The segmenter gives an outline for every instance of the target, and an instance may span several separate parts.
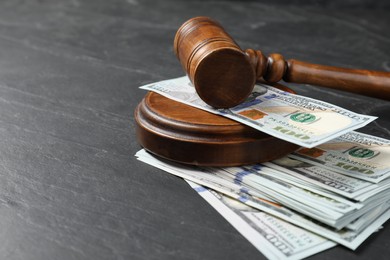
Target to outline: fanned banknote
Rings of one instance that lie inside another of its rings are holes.
[[[353,131],[311,149],[303,148],[290,155],[293,158],[339,172],[340,173],[375,183],[379,183],[390,176],[390,140]]]
[[[298,213],[279,203],[264,193],[253,191],[242,185],[231,180],[228,180],[220,177],[218,172],[213,172],[197,167],[183,165],[162,160],[151,155],[144,150],[140,150],[136,155],[138,159],[165,171],[172,174],[194,182],[198,184],[212,189],[252,207],[270,214],[307,230],[336,242],[354,250],[362,243],[385,222],[390,218],[390,210],[387,210],[368,224],[366,219],[361,221],[366,224],[364,229],[359,232],[345,228],[340,230],[332,228],[330,226],[322,224],[302,214]],[[366,217],[366,212],[362,212],[362,217]],[[350,219],[350,222],[355,221],[355,219]],[[381,205],[389,202],[384,201]],[[384,200],[389,198],[385,196]]]
[[[306,230],[293,225],[280,219],[230,198],[222,194],[206,188],[190,181],[187,181],[193,189],[215,209],[266,257],[271,260],[275,259],[287,259],[285,260],[301,259],[320,252],[337,245],[333,242]]]
[[[289,142],[294,143],[307,148],[311,148],[348,132],[362,127],[376,119],[376,117],[358,114],[334,105],[325,102],[302,96],[289,93],[267,85],[255,85],[254,90],[244,103],[230,109],[214,109],[201,100],[187,77],[183,77],[145,85],[140,88],[143,89],[156,92],[169,98],[209,112],[227,117],[252,127],[266,133]]]
[[[349,198],[353,199],[364,193],[368,192],[377,188],[378,186],[369,182],[344,175],[334,171],[309,163],[287,157],[285,157],[272,161],[263,164],[281,172],[280,174],[286,173],[288,174],[287,178],[291,178],[300,179],[307,182],[307,185],[314,184],[325,189]]]
[[[217,168],[215,167],[206,168],[202,167],[200,169],[215,177],[221,178],[225,181],[243,186],[248,194],[256,196],[260,194],[265,198],[271,198],[276,202],[284,205],[296,211],[337,229],[341,229],[367,212],[379,206],[388,200],[388,196],[375,196],[375,200],[371,200],[367,203],[357,203],[353,201],[349,201],[345,198],[332,192],[322,192],[318,190],[327,191],[320,185],[311,185],[311,179],[307,180],[304,186],[295,185],[288,177],[291,175],[285,174],[281,171],[266,171],[268,167],[255,165],[254,166]],[[335,173],[332,179],[326,178],[332,183],[338,180],[339,174]],[[313,187],[311,193],[306,190],[309,185]],[[366,182],[366,185],[377,186],[371,183]],[[347,176],[340,175],[344,178]]]

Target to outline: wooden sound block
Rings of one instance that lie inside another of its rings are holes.
[[[209,166],[234,166],[266,162],[283,156],[297,149],[297,145],[279,139],[232,120],[171,100],[153,92],[149,92],[135,109],[135,118],[137,126],[136,132],[138,141],[147,151],[167,159],[177,162],[194,165]]]

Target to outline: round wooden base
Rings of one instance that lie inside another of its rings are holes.
[[[149,92],[137,107],[135,111],[135,118],[137,126],[136,132],[138,141],[147,151],[167,159],[186,164],[209,166],[235,166],[269,161],[283,156],[297,149],[297,145],[278,139],[235,121],[171,100],[153,92]]]

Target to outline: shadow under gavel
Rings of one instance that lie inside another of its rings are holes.
[[[271,54],[267,57],[259,50],[248,49],[244,51],[240,48],[222,27],[219,23],[207,17],[195,17],[184,23],[177,31],[174,42],[174,51],[194,86],[201,99],[215,108],[228,108],[233,107],[243,102],[250,95],[257,80],[261,80],[270,83],[275,83],[283,79],[287,82],[309,84],[332,88],[382,99],[390,100],[390,73],[374,71],[343,68],[312,64],[292,59],[284,60],[283,56],[277,53]]]

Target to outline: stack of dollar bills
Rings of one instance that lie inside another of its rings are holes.
[[[247,101],[240,105],[231,109],[213,109],[200,100],[186,76],[181,78],[154,83],[141,87],[195,107],[231,118],[274,136],[297,144],[302,147],[284,158],[261,164],[220,168],[183,165],[156,157],[143,150],[139,151],[136,155],[138,159],[174,175],[184,178],[205,200],[221,214],[245,237],[269,259],[300,259],[322,251],[339,244],[354,250],[360,245],[373,233],[380,229],[382,224],[390,218],[390,158],[390,141],[385,139],[353,131],[371,122],[375,117],[360,115],[328,103],[301,96],[290,94],[266,85],[256,85],[254,91]],[[263,117],[253,117],[257,113],[262,113]]]

